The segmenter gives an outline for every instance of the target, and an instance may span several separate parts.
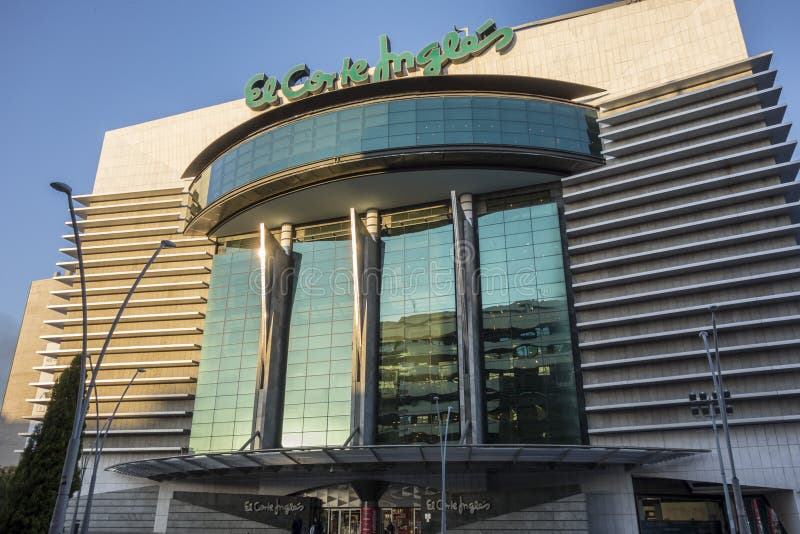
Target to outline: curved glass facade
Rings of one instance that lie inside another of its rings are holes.
[[[587,155],[599,155],[600,145],[597,135],[596,114],[594,110],[574,105],[530,98],[482,96],[439,96],[411,98],[355,106],[319,114],[268,130],[240,144],[213,162],[193,185],[192,190],[201,209],[228,192],[262,177],[297,166],[329,158],[389,149],[449,145],[491,145],[551,149]]]
[[[549,191],[531,193],[493,194],[475,197],[477,241],[480,272],[480,296],[473,301],[481,321],[481,355],[485,376],[485,406],[475,413],[485,421],[487,443],[574,444],[582,441],[559,213]],[[457,443],[461,437],[461,383],[454,254],[456,247],[451,204],[443,203],[380,213],[378,264],[381,288],[375,302],[377,309],[377,356],[376,440],[378,444],[436,443],[449,406],[452,410],[447,439]],[[286,308],[275,308],[289,316],[284,370],[277,374],[274,387],[283,387],[284,399],[272,416],[283,423],[279,440],[282,447],[341,446],[357,429],[352,416],[357,412],[361,367],[353,346],[354,309],[353,253],[356,249],[349,219],[293,228],[291,272],[293,283]],[[258,240],[245,236],[231,239],[214,259],[191,440],[196,452],[234,450],[249,438],[254,427],[258,350],[261,331],[259,295],[253,284],[259,271]]]

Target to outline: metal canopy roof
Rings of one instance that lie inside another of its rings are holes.
[[[113,465],[106,470],[131,476],[156,480],[167,480],[192,476],[216,476],[260,471],[279,472],[299,469],[310,470],[335,466],[361,468],[379,464],[386,466],[409,467],[442,462],[440,445],[382,445],[374,446],[319,448],[273,449],[188,455],[141,460]],[[472,467],[501,467],[505,466],[534,467],[538,465],[567,465],[577,467],[593,467],[599,465],[643,465],[687,457],[708,451],[702,450],[576,446],[496,445],[449,445],[447,449],[447,465],[468,465]]]

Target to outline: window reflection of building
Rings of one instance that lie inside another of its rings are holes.
[[[479,239],[483,314],[482,339],[486,377],[487,431],[489,443],[577,443],[581,442],[570,327],[566,295],[560,228],[557,207],[546,192],[483,200],[479,205]]]
[[[457,440],[460,432],[458,422],[458,378],[452,224],[448,206],[435,206],[383,215],[381,225],[382,253],[380,359],[380,397],[378,439],[380,443],[414,443],[438,441],[438,418],[433,397],[438,396],[440,411],[446,413],[448,405],[453,407],[449,431],[450,439]]]
[[[353,305],[350,233],[348,222],[333,222],[295,229],[293,251],[295,270],[295,283],[289,335],[282,444],[286,446],[342,445],[350,432],[352,357],[352,327]]]

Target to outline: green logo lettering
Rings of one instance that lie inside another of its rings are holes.
[[[369,66],[365,59],[360,59],[354,63],[352,61],[350,57],[345,57],[343,60],[341,72],[341,87],[347,87],[352,84],[350,83],[358,85],[369,81],[369,76],[368,72]]]
[[[509,27],[498,28],[491,18],[477,28],[476,34],[462,37],[455,31],[449,32],[443,36],[441,43],[433,42],[426,46],[415,56],[409,51],[397,53],[392,52],[388,35],[379,36],[380,54],[370,81],[369,65],[364,58],[353,62],[350,57],[344,57],[340,73],[311,72],[306,64],[298,64],[288,71],[279,85],[276,78],[260,73],[252,77],[244,87],[246,105],[255,110],[262,110],[271,105],[279,104],[278,89],[282,88],[283,94],[289,101],[335,89],[336,78],[340,78],[341,88],[370,82],[391,80],[422,68],[423,75],[429,76],[440,75],[448,63],[460,63],[482,54],[494,44],[496,52],[502,52],[511,46],[514,40],[514,31]]]
[[[278,84],[277,79],[273,77],[267,77],[265,73],[259,73],[251,78],[245,85],[245,97],[247,105],[254,110],[261,110],[271,105],[276,105],[280,102],[277,94]]]

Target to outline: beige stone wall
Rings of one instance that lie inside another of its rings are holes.
[[[745,58],[747,54],[733,0],[645,0],[628,4],[620,2],[603,9],[520,26],[516,31],[516,42],[508,52],[500,55],[491,49],[481,56],[465,63],[449,66],[448,73],[517,75],[556,79],[599,87],[608,90],[611,97],[636,91],[701,72]],[[107,132],[104,141],[93,193],[102,194],[187,186],[187,181],[179,178],[195,156],[213,141],[232,128],[257,115],[246,106],[243,99]],[[372,65],[377,60],[377,35],[375,55],[366,58]],[[233,85],[243,84],[245,80],[230,80]],[[304,59],[313,65],[313,58],[296,58]],[[431,40],[442,38],[432,34]],[[280,77],[284,73],[269,73]]]
[[[7,387],[0,414],[0,465],[15,465],[20,456],[12,451],[24,448],[25,438],[17,434],[28,432],[29,423],[26,418],[32,414],[32,405],[25,400],[36,397],[36,389],[28,384],[38,380],[40,373],[32,368],[42,363],[42,356],[36,352],[45,349],[47,342],[39,337],[53,330],[42,322],[54,318],[59,315],[46,307],[52,298],[49,292],[62,286],[53,278],[33,281],[30,288]]]
[[[77,197],[84,207],[76,208],[82,237],[88,297],[89,351],[95,361],[119,306],[140,271],[163,238],[175,241],[177,248],[163,250],[152,265],[131,299],[114,334],[99,373],[100,421],[104,422],[138,367],[145,369],[127,393],[114,422],[105,450],[148,450],[153,456],[165,452],[179,453],[186,446],[191,417],[210,267],[214,244],[206,238],[187,237],[180,233],[186,210],[186,194],[174,188],[138,193],[137,198],[116,195]],[[40,381],[46,384],[52,381],[81,349],[81,313],[80,286],[74,244],[65,242],[66,261],[58,263],[67,272],[56,279],[50,304],[57,303],[61,325],[47,337],[53,344],[39,353],[37,365],[46,365]],[[87,433],[94,431],[97,409],[93,402],[87,416]]]

